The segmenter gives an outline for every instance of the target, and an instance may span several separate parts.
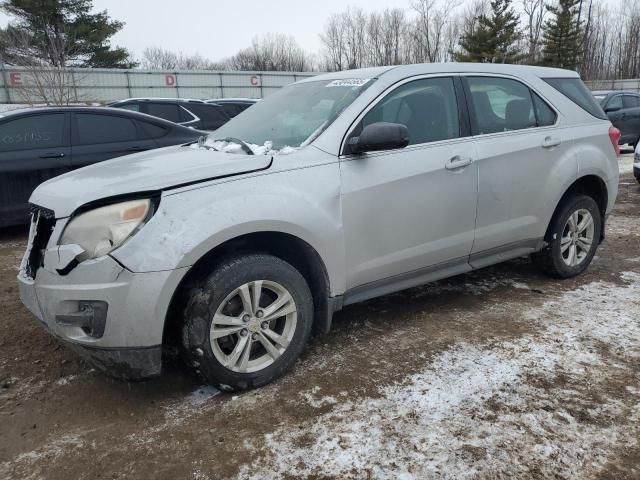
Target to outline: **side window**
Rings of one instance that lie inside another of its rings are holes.
[[[409,129],[409,145],[419,144],[460,137],[460,123],[453,79],[449,77],[416,80],[400,86],[386,96],[372,109],[365,116],[362,121],[363,127],[376,122],[386,122],[403,124]]]
[[[182,123],[192,122],[196,120],[197,119],[193,116],[200,117],[194,111],[193,113],[193,109],[191,105],[187,106],[189,107],[181,106],[179,108],[179,122]]]
[[[623,108],[622,95],[617,95],[609,99],[606,105],[606,109],[609,110],[618,110]]]
[[[167,103],[153,103],[151,102],[147,104],[148,114],[171,121],[176,123],[180,122],[180,114],[178,105]]]
[[[479,134],[484,134],[529,128],[537,126],[536,113],[534,109],[532,93],[528,87],[517,81],[503,78],[487,77],[467,77]]]
[[[130,103],[117,107],[119,108],[134,111],[139,112],[140,110],[140,105],[137,103]]]
[[[143,133],[145,134],[146,138],[159,138],[168,133],[168,129],[162,126],[158,125],[148,122],[140,121],[136,120],[136,122],[140,128]]]
[[[53,148],[63,146],[65,142],[63,136],[65,115],[61,113],[59,114],[33,115],[6,122],[0,125],[0,152],[5,152],[23,150],[46,148]]]
[[[531,92],[535,113],[536,121],[536,125],[540,127],[543,126],[549,126],[554,124],[556,120],[557,115],[546,102],[539,97],[535,92]]]
[[[225,112],[222,107],[215,105],[209,105],[205,104],[199,105],[194,104],[189,106],[189,109],[192,110],[195,115],[201,119],[202,123],[202,128],[207,129],[217,129],[229,120],[228,116]]]
[[[76,119],[74,133],[74,144],[82,145],[134,141],[137,139],[137,131],[134,121],[130,119],[113,115],[75,113]]]
[[[623,107],[626,108],[635,108],[640,106],[640,97],[635,96],[631,95],[624,95],[623,98]]]

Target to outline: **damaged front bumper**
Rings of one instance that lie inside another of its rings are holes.
[[[20,296],[22,301],[48,331],[100,370],[112,376],[125,379],[137,379],[155,376],[161,372],[162,339],[165,317],[172,295],[182,276],[182,271],[177,270],[141,273],[131,272],[110,256],[82,262],[68,269],[69,261],[56,245],[57,225],[44,251],[42,264],[34,270],[33,278],[28,274],[29,269],[22,268],[18,277]],[[29,249],[33,247],[31,240],[24,258],[30,255]]]

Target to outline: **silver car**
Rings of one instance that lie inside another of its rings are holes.
[[[328,332],[334,312],[346,305],[529,254],[544,272],[563,279],[585,271],[604,235],[604,222],[616,199],[619,172],[616,155],[619,135],[575,72],[539,67],[448,63],[374,68],[319,75],[286,87],[268,97],[199,142],[128,156],[75,171],[44,183],[31,195],[32,221],[29,243],[19,274],[21,299],[46,329],[101,369],[117,377],[145,377],[160,374],[162,350],[179,345],[190,365],[209,383],[229,390],[261,386],[286,372],[303,350],[312,331]]]

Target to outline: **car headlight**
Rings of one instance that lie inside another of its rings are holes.
[[[107,254],[120,246],[140,229],[153,214],[153,205],[151,199],[142,199],[140,200],[133,200],[96,208],[80,214],[70,220],[64,230],[58,245],[77,244],[86,251],[77,257],[78,262],[99,257]]]

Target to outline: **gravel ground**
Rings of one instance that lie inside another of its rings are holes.
[[[607,234],[590,269],[577,279],[558,281],[541,276],[526,258],[352,306],[337,314],[331,334],[314,339],[292,372],[270,386],[234,396],[199,384],[180,364],[168,364],[161,378],[141,383],[115,382],[93,371],[40,329],[19,301],[15,277],[26,239],[25,229],[10,229],[0,233],[0,478],[57,479],[136,478],[249,479],[284,478],[495,479],[499,478],[640,479],[640,188],[631,175],[631,155],[621,157],[620,195]]]

